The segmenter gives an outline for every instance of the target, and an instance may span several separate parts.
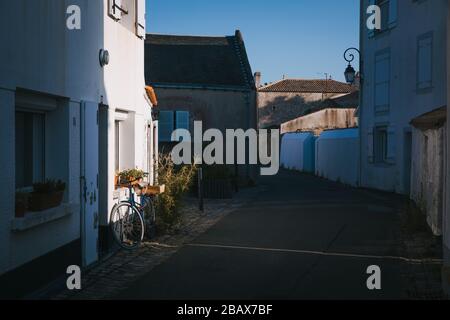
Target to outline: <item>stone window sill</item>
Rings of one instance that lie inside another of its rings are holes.
[[[27,212],[24,218],[14,218],[11,223],[11,230],[14,232],[20,232],[28,230],[53,221],[58,220],[71,215],[79,209],[79,205],[73,204],[63,204],[58,207],[39,212]]]

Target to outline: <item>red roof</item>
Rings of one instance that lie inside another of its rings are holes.
[[[281,92],[304,93],[350,93],[356,90],[356,88],[346,83],[341,82],[333,80],[313,80],[291,79],[286,79],[262,87],[257,91],[264,92]]]

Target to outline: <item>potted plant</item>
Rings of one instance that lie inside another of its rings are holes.
[[[48,180],[42,183],[37,183],[33,185],[33,191],[30,196],[29,203],[29,210],[35,212],[46,210],[52,208],[57,207],[61,204],[64,194],[66,188],[66,184],[58,179],[58,181],[52,180]]]
[[[125,170],[121,172],[118,173],[118,185],[141,180],[144,178],[145,174],[142,170],[136,169],[132,169],[128,170]]]
[[[23,218],[28,208],[28,199],[29,195],[28,193],[20,192],[16,192],[15,203],[15,217],[18,218]]]

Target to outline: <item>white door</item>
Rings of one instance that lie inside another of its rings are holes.
[[[98,103],[88,102],[83,102],[81,108],[81,168],[82,176],[81,180],[82,210],[82,215],[81,219],[82,227],[82,243],[83,265],[87,267],[98,260],[98,214],[99,204],[98,197],[99,146],[98,111]]]

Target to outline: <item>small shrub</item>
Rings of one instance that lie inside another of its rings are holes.
[[[125,170],[117,174],[120,182],[128,182],[137,180],[141,178],[144,178],[145,173],[141,170],[137,169],[131,169],[129,170]]]
[[[163,233],[168,231],[179,223],[181,217],[180,213],[181,201],[183,195],[187,193],[192,185],[196,174],[197,169],[195,165],[176,166],[169,155],[163,155],[161,154],[159,158],[158,169],[158,181],[159,185],[165,185],[165,193],[159,195],[156,205],[158,227]]]

